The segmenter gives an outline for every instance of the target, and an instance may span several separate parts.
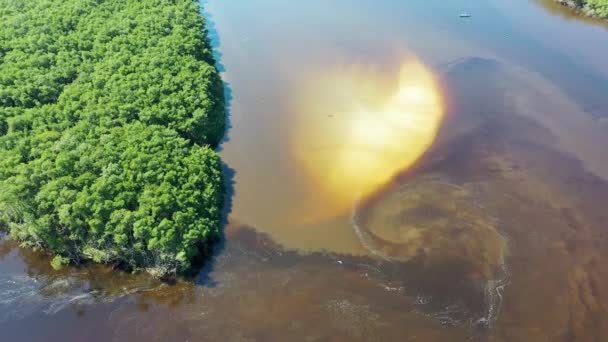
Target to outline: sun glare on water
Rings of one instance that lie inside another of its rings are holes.
[[[293,135],[292,150],[311,184],[311,205],[302,214],[309,220],[322,220],[338,215],[350,209],[355,201],[372,193],[398,173],[412,166],[429,148],[437,135],[444,113],[442,100],[433,74],[422,64],[413,58],[406,62],[391,76],[370,67],[355,65],[335,68],[329,72],[321,72],[306,80],[299,92],[296,131]]]

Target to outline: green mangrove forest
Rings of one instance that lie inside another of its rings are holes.
[[[556,0],[557,2],[575,9],[582,13],[584,15],[600,18],[608,18],[608,0]]]
[[[221,161],[214,148],[223,136],[225,123],[223,84],[215,65],[199,5],[193,0],[44,0],[29,1],[0,0],[0,226],[23,245],[47,251],[53,255],[53,266],[92,260],[131,270],[146,270],[158,276],[191,272],[193,264],[219,234],[223,193]]]

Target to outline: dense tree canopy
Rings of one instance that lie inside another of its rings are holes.
[[[222,198],[221,162],[212,148],[219,143],[224,131],[223,89],[204,30],[204,22],[197,4],[191,0],[0,0],[0,190],[0,223],[25,244],[48,250],[56,255],[55,263],[86,259],[124,265],[134,269],[146,268],[159,274],[188,271],[201,248],[218,233]]]
[[[583,4],[586,7],[590,9],[596,13],[596,15],[601,17],[608,18],[608,0],[580,0]]]

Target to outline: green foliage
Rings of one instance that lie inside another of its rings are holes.
[[[608,0],[585,0],[585,6],[590,9],[594,11],[596,15],[601,17],[608,18]]]
[[[193,0],[48,0],[26,1],[0,0],[0,188],[0,225],[8,227],[12,236],[26,245],[47,249],[58,256],[52,261],[59,267],[68,261],[79,262],[83,259],[123,265],[135,269],[145,268],[159,275],[187,271],[203,246],[218,235],[222,197],[222,177],[219,156],[211,149],[222,138],[224,127],[224,110],[222,82],[215,67],[198,5]]]
[[[70,261],[70,259],[65,257],[59,256],[61,255],[56,255],[51,261],[51,267],[55,270],[61,270],[64,266],[69,265]]]
[[[555,0],[560,3],[579,10],[581,14],[588,16],[608,19],[608,0]]]

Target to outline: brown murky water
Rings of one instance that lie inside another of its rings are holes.
[[[211,0],[204,5],[229,92],[231,128],[222,147],[233,190],[225,242],[196,279],[164,285],[144,275],[129,275],[95,265],[52,272],[47,256],[17,248],[12,241],[0,241],[0,327],[3,340],[52,341],[188,341],[211,340],[240,341],[290,340],[317,341],[608,341],[608,124],[608,31],[599,23],[558,17],[535,2],[495,0],[481,3],[466,1],[310,1],[298,4],[277,0],[238,2]],[[457,17],[463,11],[473,14],[468,20]]]

